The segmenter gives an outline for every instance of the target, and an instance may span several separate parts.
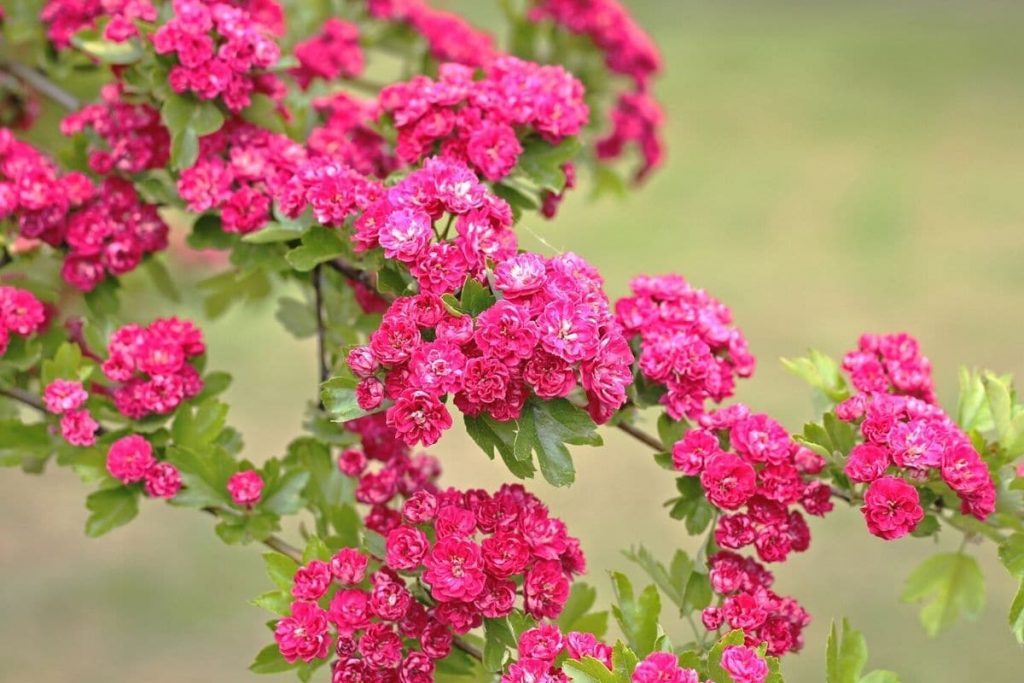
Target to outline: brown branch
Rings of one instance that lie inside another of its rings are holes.
[[[0,70],[7,73],[24,82],[31,88],[67,110],[74,111],[78,109],[81,104],[78,98],[51,80],[40,71],[30,66],[14,61],[1,61]]]
[[[0,248],[0,268],[4,267],[11,263],[14,260],[9,251],[6,247],[2,247],[4,248]]]
[[[10,399],[21,403],[43,413],[48,413],[45,405],[41,398],[27,391],[14,387],[0,387],[0,395],[5,396]]]
[[[321,265],[317,265],[312,272],[312,284],[314,292],[314,305],[317,334],[317,351],[319,378],[321,384],[329,378],[330,373],[326,353],[326,329],[324,317],[323,280]]]
[[[334,259],[326,264],[334,270],[347,278],[358,282],[371,289],[376,289],[376,284],[373,276],[367,271],[362,270],[340,259]],[[378,295],[390,301],[393,298],[386,294],[381,293]]]

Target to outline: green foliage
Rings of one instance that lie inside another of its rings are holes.
[[[708,527],[715,515],[715,509],[706,499],[703,488],[698,477],[681,476],[676,479],[676,487],[681,496],[667,501],[666,506],[670,508],[669,514],[672,518],[684,521],[687,531],[692,535],[701,534]]]
[[[783,366],[788,370],[805,381],[830,402],[837,403],[846,399],[849,395],[849,389],[837,363],[830,357],[816,350],[810,349],[807,357],[791,359],[781,359]]]
[[[709,606],[711,597],[711,591],[708,575],[680,549],[675,552],[672,561],[668,567],[657,561],[646,548],[641,546],[623,552],[624,556],[642,568],[655,583],[662,592],[679,610],[680,617]]]
[[[658,622],[660,615],[661,605],[657,588],[653,585],[646,586],[639,595],[635,595],[632,584],[626,576],[617,572],[612,572],[611,576],[616,604],[612,606],[612,613],[616,620],[631,649],[642,659],[656,649],[656,644],[660,634]]]
[[[288,263],[296,270],[300,272],[308,272],[318,265],[336,258],[345,254],[347,249],[338,230],[326,228],[319,226],[312,226],[301,236],[301,245],[290,250],[285,257]]]
[[[516,649],[516,639],[509,624],[508,617],[497,619],[485,619],[484,626],[485,640],[483,654],[483,667],[489,671],[494,672],[500,672],[507,659],[508,651]]]
[[[356,392],[358,380],[350,375],[339,375],[329,379],[322,384],[320,394],[324,409],[332,421],[342,423],[361,417],[367,414],[358,404]]]
[[[794,437],[798,442],[824,457],[832,463],[841,466],[858,439],[854,428],[850,423],[838,419],[834,412],[825,412],[822,418],[822,423],[809,423],[805,424],[803,433]]]
[[[89,495],[86,500],[86,506],[90,513],[85,526],[86,534],[91,537],[97,537],[105,534],[120,526],[129,523],[138,513],[138,504],[139,492],[136,488],[118,487],[100,490]]]
[[[970,618],[977,618],[983,610],[985,602],[984,578],[974,557],[961,553],[948,553],[933,556],[920,565],[908,578],[901,598],[907,602],[925,602],[920,613],[920,620],[928,635],[934,636],[954,622],[961,613]]]
[[[863,669],[868,661],[868,649],[863,635],[858,631],[850,627],[848,621],[844,618],[841,629],[837,629],[835,621],[831,624],[826,651],[826,683],[900,683],[897,674],[888,671],[878,670],[862,675]]]
[[[591,611],[596,601],[597,593],[594,588],[584,583],[576,582],[572,587],[570,595],[557,621],[562,632],[577,631],[590,632],[600,639],[606,634],[608,623],[608,613],[604,611],[595,612]]]
[[[460,306],[460,310],[465,312],[475,317],[492,306],[495,302],[495,297],[491,291],[476,280],[470,277],[466,281],[461,290]]]
[[[92,29],[80,30],[70,38],[74,46],[91,57],[106,64],[117,65],[126,65],[137,61],[143,56],[143,51],[136,40],[130,40],[122,42],[116,42],[103,39],[99,31]]]
[[[732,677],[721,665],[721,661],[722,655],[726,648],[731,646],[742,645],[744,642],[743,632],[739,630],[734,630],[726,634],[715,643],[709,651],[707,660],[708,676],[713,683],[733,683]]]
[[[183,170],[194,165],[198,157],[199,145],[199,138],[219,130],[224,122],[224,115],[213,101],[201,101],[192,96],[172,94],[166,98],[161,109],[161,117],[171,136],[171,163],[173,170]]]

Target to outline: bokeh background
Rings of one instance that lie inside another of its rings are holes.
[[[974,0],[804,2],[773,0],[636,0],[628,3],[661,44],[667,67],[658,87],[668,115],[669,161],[641,192],[591,205],[578,191],[555,222],[527,224],[555,248],[576,250],[603,269],[611,294],[622,295],[631,274],[677,271],[731,305],[760,362],[755,378],[741,386],[739,398],[779,417],[793,431],[812,415],[808,389],[781,369],[778,357],[798,355],[811,345],[838,356],[864,331],[911,331],[934,362],[941,398],[954,401],[958,363],[1024,374],[1022,300],[1024,280],[1024,3]],[[41,478],[3,470],[0,483],[0,681],[35,683],[251,681],[250,658],[269,638],[262,612],[245,601],[267,588],[257,548],[225,547],[215,538],[208,518],[151,504],[132,525],[97,541],[83,536],[85,490],[71,474],[54,470]],[[961,624],[930,641],[916,622],[916,607],[897,602],[903,580],[917,563],[938,549],[932,541],[909,539],[891,544],[869,537],[856,510],[839,509],[825,521],[814,521],[812,548],[777,570],[779,592],[796,595],[815,616],[804,653],[785,659],[786,679],[794,683],[822,681],[825,636],[831,616],[847,616],[869,639],[872,666],[897,670],[905,681],[1020,683],[1024,678],[1024,657],[1004,624],[1013,588],[988,547],[979,550],[989,587],[989,605],[981,621]],[[592,582],[608,597],[607,570],[628,566],[618,550],[641,542],[665,559],[677,546],[693,551],[695,543],[659,506],[673,494],[673,480],[639,447],[611,432],[603,449],[578,451],[578,484],[566,491],[531,485],[584,541]],[[211,366],[234,372],[231,421],[245,433],[249,457],[274,456],[299,429],[300,416],[315,387],[314,348],[281,332],[269,307],[248,308],[207,324]],[[437,446],[451,484],[496,486],[508,476],[455,430]],[[494,18],[490,3],[451,3],[485,25]],[[689,631],[665,609],[663,620],[680,641]],[[151,318],[158,310],[147,305],[138,316]],[[524,245],[541,249],[524,230]]]

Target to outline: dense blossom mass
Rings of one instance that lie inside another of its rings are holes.
[[[335,680],[398,674],[402,679],[419,674],[430,676],[436,660],[449,656],[455,634],[463,634],[481,625],[483,619],[505,617],[518,604],[536,618],[556,618],[568,597],[570,578],[586,568],[578,542],[538,499],[518,486],[504,486],[497,492],[419,489],[407,498],[401,509],[400,523],[386,533],[384,557],[372,557],[352,548],[343,548],[327,560],[313,560],[298,568],[293,578],[291,614],[277,623],[274,636],[286,661],[323,659],[333,649],[338,658],[333,665]],[[427,600],[415,588],[420,581],[430,594]]]
[[[673,466],[687,476],[698,477],[708,501],[725,513],[718,517],[714,538],[720,547],[736,550],[751,544],[764,562],[781,562],[793,551],[802,552],[809,547],[810,531],[801,513],[795,507],[799,505],[809,514],[822,516],[832,510],[829,485],[811,478],[824,468],[824,459],[793,441],[781,425],[766,415],[752,413],[740,403],[702,417],[699,428],[691,429],[672,447]]]
[[[475,80],[471,67],[453,63],[441,64],[437,81],[425,76],[418,76],[408,81],[387,86],[381,92],[378,100],[381,111],[386,114],[398,132],[396,152],[404,162],[413,163],[435,153],[465,162],[489,180],[500,180],[512,171],[524,150],[518,130],[524,130],[552,144],[579,133],[589,117],[582,83],[560,66],[542,66],[512,57],[501,57],[485,68],[483,79]]]
[[[141,435],[133,434],[116,440],[110,447],[107,453],[106,467],[111,476],[126,485],[142,482],[147,495],[157,498],[173,498],[183,486],[179,470],[170,463],[156,459],[152,445]]]
[[[32,293],[20,288],[5,286],[0,286],[0,357],[6,352],[13,336],[28,337],[38,332],[46,322],[46,312],[44,306]]]
[[[453,62],[473,67],[485,66],[501,54],[495,46],[493,36],[476,28],[459,15],[434,8],[424,0],[366,0],[371,16],[381,19],[405,24],[418,33],[425,40],[433,57],[442,62]]]
[[[748,377],[753,373],[755,361],[741,332],[733,326],[730,309],[703,290],[691,287],[681,276],[637,277],[630,283],[634,296],[618,300],[615,306],[617,319],[629,335],[640,340],[639,368],[645,379],[665,388],[660,400],[673,419],[694,418],[705,412],[707,401],[720,402],[733,395],[736,378]]]
[[[133,419],[139,419],[147,415],[170,413],[185,400],[198,394],[203,386],[203,381],[191,361],[205,352],[202,334],[191,322],[172,317],[157,319],[144,328],[133,324],[117,329],[111,337],[102,369],[105,376],[117,384],[112,393],[114,404],[121,413]]]
[[[159,215],[156,206],[142,201],[130,181],[114,176],[109,177],[96,187],[86,175],[79,173],[60,174],[53,163],[29,145],[15,140],[9,130],[0,130],[0,218],[15,217],[22,237],[44,242],[67,251],[62,270],[63,279],[82,291],[91,291],[109,275],[123,275],[135,269],[145,255],[166,248],[168,227]]]
[[[705,608],[702,614],[703,625],[711,631],[738,629],[744,632],[746,644],[756,647],[766,643],[768,654],[780,656],[788,652],[800,650],[803,644],[802,630],[810,623],[810,617],[795,599],[778,595],[771,590],[774,577],[765,567],[752,558],[746,558],[729,551],[720,551],[709,558],[709,577],[712,589],[720,598],[716,605]]]
[[[364,56],[359,44],[359,29],[355,24],[331,17],[324,24],[320,32],[312,37],[296,45],[294,52],[300,65],[291,72],[302,88],[307,88],[314,79],[329,81],[339,78],[351,78],[360,75],[364,68]]]
[[[983,520],[995,510],[996,490],[989,470],[970,440],[936,403],[930,362],[920,354],[918,342],[907,334],[894,335],[863,335],[858,350],[846,355],[842,366],[859,392],[836,407],[836,416],[858,425],[864,442],[854,447],[845,465],[845,473],[852,481],[867,484],[862,510],[870,533],[885,539],[895,539],[913,531],[925,516],[916,485],[935,480],[942,480],[961,498],[961,512]]]

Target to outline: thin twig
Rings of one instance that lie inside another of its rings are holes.
[[[340,259],[335,259],[326,263],[327,265],[347,278],[358,282],[371,289],[375,289],[375,283],[371,274],[367,271],[361,270],[346,262]],[[393,297],[384,293],[378,295],[390,301]]]
[[[312,282],[314,293],[314,306],[317,334],[317,349],[319,380],[321,384],[327,380],[330,374],[326,351],[326,329],[324,317],[323,278],[321,265],[317,265],[312,272]]]
[[[4,267],[13,261],[13,257],[11,255],[9,251],[5,246],[0,249],[0,268]]]
[[[13,387],[0,387],[0,394],[43,413],[48,412],[44,403],[41,398],[19,388]]]
[[[24,82],[32,88],[57,104],[70,111],[76,111],[81,104],[78,98],[51,80],[40,71],[30,66],[14,61],[2,61],[0,65],[0,70],[8,73]]]

